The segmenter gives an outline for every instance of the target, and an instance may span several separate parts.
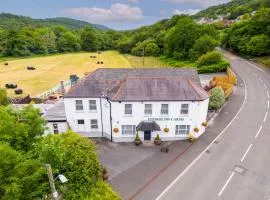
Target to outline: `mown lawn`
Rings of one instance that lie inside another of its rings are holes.
[[[124,54],[124,56],[128,61],[131,65],[131,67],[143,67],[147,68],[158,67],[168,67],[168,65],[167,63],[162,61],[159,57],[145,57],[143,62],[143,57],[134,56],[129,54]]]
[[[116,51],[106,51],[101,54],[89,53],[76,53],[48,56],[11,60],[11,58],[7,61],[0,62],[0,87],[4,87],[5,83],[11,82],[16,83],[18,87],[23,89],[25,95],[29,94],[33,96],[37,95],[43,92],[60,83],[61,80],[67,80],[71,74],[75,74],[81,77],[86,73],[84,72],[90,72],[98,68],[106,67],[107,68],[112,68],[125,67],[130,69],[131,65],[127,59]],[[32,66],[36,67],[36,71],[28,71],[26,66]],[[14,96],[14,90],[8,90],[8,94],[11,96]],[[97,64],[97,61],[102,61],[105,63],[103,65]],[[94,55],[98,58],[90,58],[90,55]],[[8,66],[3,64],[8,61]]]

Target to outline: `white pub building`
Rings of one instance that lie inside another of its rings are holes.
[[[90,74],[76,85],[65,95],[64,102],[67,121],[72,130],[86,137],[105,137],[115,142],[126,142],[133,141],[137,132],[142,140],[153,140],[158,133],[163,141],[178,140],[186,139],[190,133],[197,137],[204,133],[205,129],[204,124],[206,122],[209,98],[208,94],[201,86],[198,74],[195,69],[159,68],[135,69],[98,69]]]

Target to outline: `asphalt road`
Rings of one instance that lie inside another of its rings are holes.
[[[155,200],[177,200],[181,199],[186,200],[212,200],[216,199],[229,200],[266,200],[270,199],[270,116],[269,104],[270,82],[270,72],[266,69],[260,68],[249,62],[243,59],[233,55],[227,54],[231,62],[232,67],[236,73],[240,75],[244,82],[245,86],[245,99],[238,113],[233,120],[221,134],[219,140],[218,144],[210,145],[207,152],[202,154],[193,162],[164,190],[162,190]]]

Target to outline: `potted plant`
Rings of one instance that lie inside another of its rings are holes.
[[[160,137],[158,133],[157,136],[155,138],[154,143],[157,145],[161,145],[162,142]]]
[[[196,140],[195,136],[194,135],[190,133],[188,136],[188,141],[191,142],[195,142]]]
[[[167,128],[164,128],[164,132],[167,133],[169,132],[169,128],[165,127]]]
[[[142,143],[142,142],[139,136],[138,131],[136,134],[135,141],[135,145],[138,146]]]
[[[195,133],[196,132],[199,132],[199,128],[195,127],[197,128],[194,128]]]
[[[202,126],[207,127],[208,125],[208,123],[207,122],[203,122],[202,125]]]

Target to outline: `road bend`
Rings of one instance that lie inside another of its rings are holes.
[[[235,72],[242,77],[245,87],[245,99],[238,113],[231,123],[227,127],[217,143],[212,145],[207,149],[207,153],[202,154],[185,170],[154,199],[158,200],[177,200],[181,199],[186,200],[212,200],[216,199],[229,200],[253,200],[270,199],[270,112],[269,108],[270,78],[270,73],[267,69],[261,68],[248,61],[225,52],[226,57],[228,57]]]

